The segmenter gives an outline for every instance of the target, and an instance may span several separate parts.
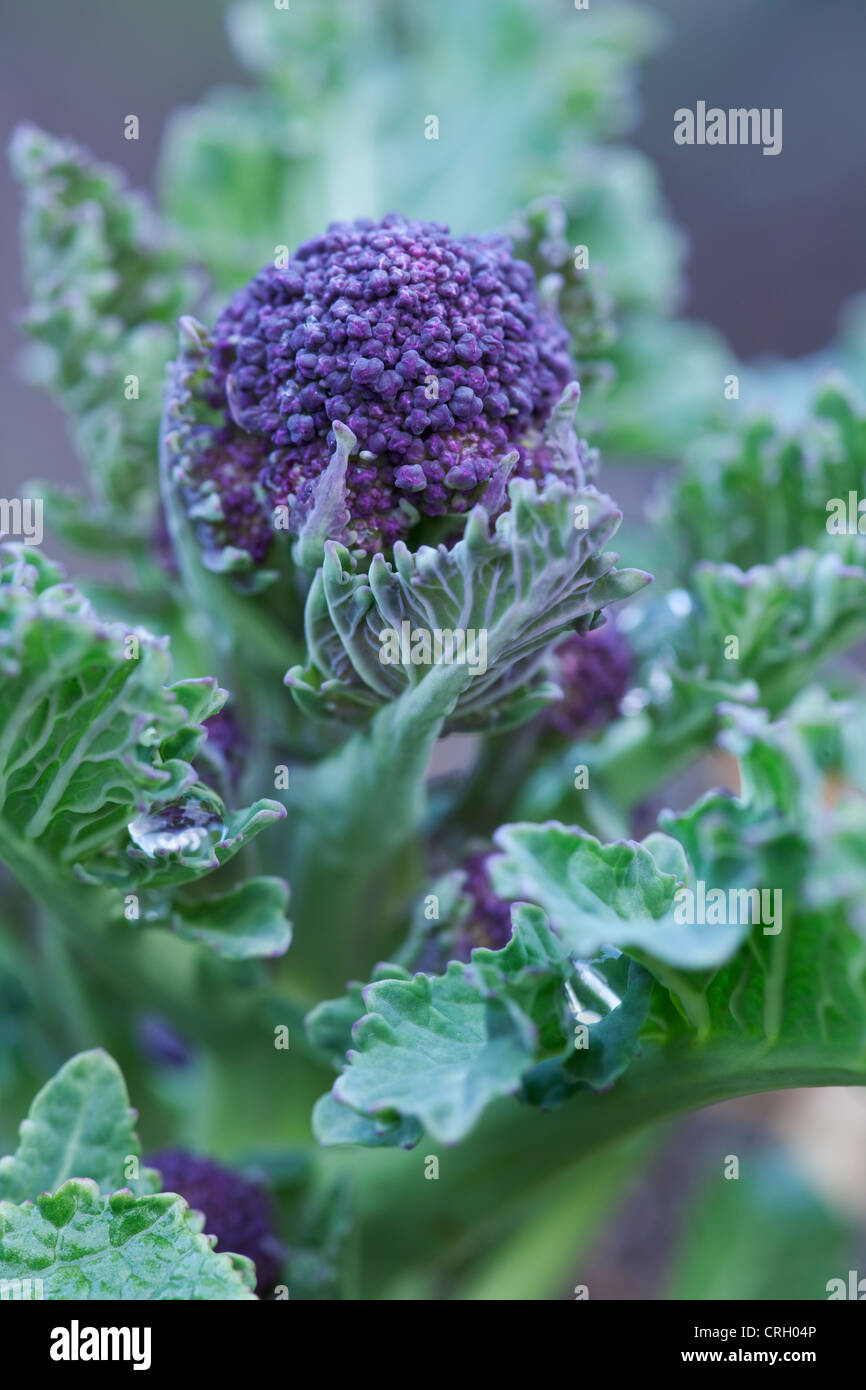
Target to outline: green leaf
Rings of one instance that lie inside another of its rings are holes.
[[[859,728],[849,709],[807,695],[793,707],[789,718],[771,724],[764,712],[733,706],[722,710],[725,743],[740,759],[742,796],[710,792],[683,814],[664,813],[660,819],[665,835],[653,834],[641,845],[624,841],[606,846],[582,832],[555,824],[504,826],[495,837],[504,854],[490,861],[490,875],[499,893],[540,903],[567,947],[586,959],[603,943],[626,948],[650,969],[661,986],[654,994],[649,1035],[669,1041],[682,1034],[684,1023],[703,1039],[812,1047],[816,1055],[842,1055],[860,1065],[866,1048],[866,941],[858,931],[857,901],[863,901],[864,875],[853,867],[866,841],[866,796],[853,786],[841,799],[833,781],[842,746],[839,731]],[[683,925],[670,905],[681,884],[697,893],[703,881],[708,906],[712,889],[723,889],[722,921]]]
[[[285,814],[280,804],[264,800],[240,812],[229,812],[217,795],[201,783],[190,761],[206,735],[200,721],[221,707],[226,695],[211,679],[170,684],[168,641],[102,618],[44,557],[19,546],[4,546],[0,554],[0,857],[64,919],[83,898],[81,883],[111,888],[114,895],[91,908],[95,916],[123,918],[126,894],[142,894],[141,917],[154,922],[170,918],[172,889],[201,878],[231,858],[251,836]],[[269,952],[276,940],[272,932],[265,941]]]
[[[347,994],[340,998],[322,1001],[306,1017],[305,1024],[307,1033],[312,1043],[326,1055],[335,1067],[340,1068],[351,1045],[353,1027],[365,1013],[362,982],[351,982],[347,987]]]
[[[340,1069],[345,1061],[347,1052],[351,1046],[354,1025],[362,1018],[366,1011],[363,992],[364,986],[361,982],[352,982],[347,988],[347,993],[342,998],[323,1001],[312,1009],[305,1019],[306,1030],[311,1042],[326,1055],[336,1068]],[[397,979],[411,980],[411,974],[400,966],[380,962],[373,970],[370,980]]]
[[[48,522],[72,542],[88,542],[96,525],[102,530],[101,549],[121,552],[148,542],[157,519],[158,486],[156,440],[162,405],[163,373],[173,349],[177,315],[191,307],[197,284],[142,196],[129,191],[119,170],[97,163],[88,152],[69,141],[57,139],[27,124],[17,128],[11,146],[12,171],[25,188],[22,239],[25,277],[33,301],[23,322],[39,345],[31,360],[33,376],[62,403],[71,423],[73,439],[87,472],[94,498],[48,510]]]
[[[610,499],[583,483],[577,440],[570,426],[576,395],[567,393],[552,417],[547,437],[571,480],[553,479],[540,492],[532,481],[517,480],[509,486],[510,507],[498,517],[491,534],[486,510],[479,506],[470,513],[462,538],[451,548],[422,546],[414,552],[397,542],[393,564],[376,554],[367,573],[358,573],[347,549],[334,543],[327,545],[324,562],[309,591],[305,617],[309,655],[308,667],[291,669],[285,679],[304,711],[356,721],[422,685],[434,690],[449,732],[504,727],[529,717],[556,692],[539,678],[544,655],[566,631],[588,629],[602,607],[629,596],[649,581],[642,572],[614,569],[615,555],[602,549],[618,527],[620,515]],[[417,665],[409,652],[389,653],[383,645],[383,634],[425,633],[430,652]],[[441,652],[435,646],[435,633],[443,634]],[[577,526],[577,507],[586,525]]]
[[[801,549],[745,571],[729,564],[699,563],[693,574],[691,603],[684,600],[682,618],[654,650],[656,656],[644,678],[656,693],[648,707],[657,738],[671,745],[681,727],[712,732],[716,707],[727,698],[749,703],[759,702],[776,714],[802,689],[824,661],[857,642],[866,632],[866,539],[850,542],[844,551],[816,551]]]
[[[760,705],[774,715],[781,714],[829,659],[856,645],[866,634],[866,537],[847,537],[844,547],[801,550],[743,572],[732,565],[700,564],[694,573],[691,593],[677,589],[664,599],[627,609],[621,620],[640,662],[639,681],[627,698],[637,710],[609,725],[597,743],[573,745],[538,768],[521,795],[515,814],[539,820],[577,818],[581,813],[572,789],[575,763],[592,766],[594,795],[610,799],[622,808],[634,807],[710,747],[720,728],[720,708],[727,704]]]
[[[314,1134],[319,1143],[326,1147],[353,1145],[368,1147],[393,1147],[412,1148],[422,1136],[422,1127],[414,1117],[403,1117],[395,1112],[387,1111],[369,1115],[338,1101],[329,1091],[317,1101],[313,1109],[312,1124]]]
[[[226,960],[242,960],[254,957],[271,957],[281,955],[287,950],[291,940],[291,928],[286,917],[289,898],[288,886],[282,879],[261,877],[247,880],[224,894],[189,903],[175,902],[174,928],[183,939],[202,942]]]
[[[0,1202],[0,1279],[41,1280],[41,1298],[58,1301],[95,1300],[151,1301],[254,1300],[255,1272],[252,1262],[241,1256],[214,1251],[214,1238],[203,1235],[204,1215],[191,1211],[183,1199],[171,1193],[137,1196],[128,1190],[102,1196],[95,1181],[71,1179],[53,1195],[41,1195],[35,1204]]]
[[[84,597],[62,581],[61,572],[23,548],[8,546],[0,556],[0,620],[3,636],[0,706],[3,730],[0,742],[0,803],[7,833],[28,842],[37,842],[64,864],[82,862],[118,834],[133,819],[138,805],[173,799],[196,780],[192,770],[160,756],[160,747],[182,727],[188,714],[180,697],[165,686],[171,668],[166,643],[141,630],[101,621]],[[210,709],[218,709],[224,697],[212,681]]]
[[[79,1054],[66,1063],[35,1097],[27,1118],[21,1124],[19,1148],[14,1156],[0,1159],[0,1200],[16,1203],[35,1200],[43,1193],[54,1193],[70,1178],[91,1178],[104,1193],[127,1187],[141,1195],[158,1188],[158,1174],[145,1168],[138,1179],[128,1177],[129,1160],[140,1158],[140,1145],[133,1128],[135,1113],[130,1107],[125,1084],[118,1065],[105,1052],[97,1050]]]
[[[544,825],[517,825],[500,828],[494,838],[503,855],[490,858],[489,871],[495,890],[505,899],[525,899],[541,905],[569,952],[589,960],[604,946],[640,948],[659,960],[690,969],[718,964],[732,954],[745,935],[746,928],[737,924],[713,927],[678,923],[675,916],[675,893],[684,885],[676,875],[661,871],[650,850],[630,840],[605,845],[582,831],[553,823]]]
[[[841,1277],[847,1285],[856,1235],[834,1216],[780,1153],[742,1154],[738,1180],[725,1180],[721,1172],[706,1178],[689,1200],[682,1221],[680,1238],[664,1297],[676,1300],[826,1300],[828,1280]]]
[[[558,1042],[562,1024],[562,985],[574,972],[567,948],[551,927],[544,912],[527,904],[515,904],[511,909],[512,935],[506,946],[496,951],[480,946],[471,952],[471,971],[488,989],[516,1004],[537,1027],[542,1041],[550,1030]]]
[[[362,989],[354,985],[345,999],[318,1006],[307,1020],[311,1039],[330,1051],[337,1065],[349,1062],[329,1096],[320,1099],[314,1117],[315,1134],[324,1144],[411,1145],[420,1137],[420,1125],[445,1142],[454,1142],[468,1132],[488,1103],[498,1095],[512,1093],[540,1048],[561,1048],[565,1037],[563,981],[572,973],[571,963],[539,910],[521,905],[513,910],[513,937],[502,950],[475,949],[469,966],[452,960],[442,976],[396,974],[394,966],[378,966],[377,980]]]
[[[695,584],[701,614],[698,622],[707,621],[707,632],[717,639],[733,633],[739,640],[738,670],[742,678],[755,680],[762,692],[769,691],[779,700],[778,690],[796,693],[805,685],[804,671],[810,673],[826,656],[855,642],[866,629],[866,540],[856,549],[856,562],[848,562],[845,555],[800,550],[781,557],[771,566],[758,565],[745,573],[731,566],[697,566]],[[712,669],[721,670],[725,651],[715,651],[705,643],[704,648]]]
[[[583,1022],[587,1014],[580,1013],[574,1022],[583,1024],[584,1035],[577,1028],[568,1048],[560,1057],[544,1060],[524,1075],[523,1098],[529,1103],[546,1109],[570,1099],[579,1088],[589,1086],[596,1090],[608,1089],[627,1068],[639,1047],[639,1038],[650,1008],[653,978],[648,971],[623,954],[617,957],[593,962],[586,975],[589,980],[601,978],[607,990],[615,990],[620,1001],[612,1007],[607,999],[607,1012],[597,1013],[605,1005],[590,992],[583,995],[591,1005],[596,1021]],[[585,1045],[579,1047],[577,1040],[585,1035]]]
[[[841,547],[846,532],[835,538],[829,528],[834,514],[833,499],[843,504],[847,526],[849,493],[855,493],[854,531],[861,514],[856,511],[857,501],[866,495],[866,414],[848,383],[827,385],[816,398],[811,418],[795,433],[786,433],[769,418],[756,419],[738,433],[710,434],[688,452],[684,469],[656,514],[657,524],[677,537],[669,552],[669,562],[685,581],[692,566],[700,561],[727,562],[743,568],[772,561],[800,547],[837,542]],[[866,534],[866,518],[860,532]]]
[[[758,846],[761,881],[780,890],[783,905],[782,930],[777,934],[752,933],[749,950],[740,952],[708,985],[707,996],[715,1035],[736,1038],[747,1036],[811,1046],[816,1053],[840,1050],[861,1059],[866,1050],[866,940],[858,928],[858,911],[866,884],[862,848],[866,841],[866,798],[861,788],[839,789],[833,764],[842,746],[841,731],[856,737],[859,722],[851,709],[806,692],[785,719],[771,724],[761,713],[736,709],[726,712],[724,742],[740,757],[744,797],[752,810],[751,823],[738,831]],[[858,845],[858,882],[840,872],[839,843],[849,844],[852,830]],[[667,818],[668,829],[697,845],[692,824]]]

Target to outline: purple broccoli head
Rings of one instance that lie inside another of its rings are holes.
[[[480,500],[502,506],[505,474],[540,477],[551,469],[538,433],[573,374],[565,331],[552,309],[539,301],[532,267],[514,257],[510,241],[501,237],[456,239],[443,224],[407,220],[395,213],[381,220],[333,224],[326,233],[301,246],[284,267],[266,266],[238,293],[216,322],[209,362],[208,400],[225,422],[198,463],[218,486],[226,540],[261,561],[275,507],[285,508],[288,532],[298,534],[314,506],[315,486],[336,450],[335,422],[348,427],[357,445],[347,466],[341,540],[370,554],[406,536],[417,519],[460,515]]]
[[[177,1149],[155,1153],[147,1158],[146,1163],[160,1171],[163,1191],[178,1193],[192,1208],[205,1214],[205,1232],[217,1238],[217,1250],[245,1255],[255,1263],[257,1276],[257,1291],[260,1295],[271,1289],[278,1281],[283,1265],[283,1250],[274,1230],[270,1204],[264,1189],[210,1159]]]
[[[564,738],[578,738],[590,729],[607,723],[617,715],[620,702],[629,688],[633,666],[630,646],[611,619],[605,624],[585,634],[574,633],[557,647],[554,654],[555,678],[563,692],[563,699],[550,707],[545,716],[548,725]]]

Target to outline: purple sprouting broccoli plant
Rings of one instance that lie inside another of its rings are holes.
[[[336,447],[335,423],[352,431],[357,448],[345,475],[345,518],[332,538],[372,554],[405,537],[418,519],[463,516],[476,502],[504,501],[503,473],[538,478],[546,471],[539,433],[572,373],[567,333],[550,306],[539,301],[532,267],[516,259],[506,238],[455,238],[444,225],[392,216],[332,224],[326,233],[302,245],[285,264],[265,266],[232,300],[216,321],[208,364],[207,399],[224,420],[202,465],[217,486],[228,540],[261,560],[267,548],[270,512],[276,505],[287,508],[289,533],[297,536],[314,505],[318,484]]]

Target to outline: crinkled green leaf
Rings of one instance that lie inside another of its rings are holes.
[[[653,834],[641,845],[623,843],[605,846],[581,831],[553,824],[505,826],[495,837],[505,854],[490,861],[491,880],[502,895],[539,902],[566,944],[584,958],[605,942],[635,952],[679,1002],[675,1008],[702,1036],[811,1046],[817,1055],[837,1049],[861,1063],[866,1045],[866,941],[859,931],[857,905],[866,889],[863,865],[866,860],[866,798],[861,788],[837,782],[842,728],[853,726],[850,710],[806,694],[786,719],[771,724],[765,713],[734,705],[723,710],[725,743],[740,759],[742,794],[708,793],[684,814],[662,813],[663,834]],[[721,924],[679,925],[669,905],[679,882],[695,890],[702,880],[707,893],[718,887],[726,891],[726,920]],[[759,921],[743,892],[761,890]],[[662,1025],[663,1036],[680,1027],[670,1013]]]
[[[654,694],[647,710],[662,738],[672,738],[684,719],[693,727],[711,727],[715,708],[726,699],[763,703],[775,713],[807,684],[813,673],[828,657],[856,643],[866,632],[866,541],[851,543],[844,552],[801,549],[745,571],[729,564],[700,563],[694,571],[691,603],[684,598],[682,617],[655,651],[658,659],[646,674]]]
[[[574,745],[536,769],[521,797],[518,814],[541,820],[579,814],[571,788],[575,763],[591,765],[593,789],[625,807],[633,806],[711,746],[720,726],[719,708],[727,704],[760,705],[776,716],[806,687],[824,663],[866,637],[866,537],[847,537],[844,546],[799,551],[743,572],[732,565],[700,564],[695,571],[692,593],[677,589],[665,599],[625,610],[622,621],[640,662],[639,681],[626,700],[633,707],[592,745]]]
[[[134,874],[134,885],[149,893],[148,921],[165,915],[174,889],[197,881],[234,857],[253,836],[282,816],[282,810],[276,802],[261,800],[240,811],[227,811],[221,799],[204,784],[195,783],[179,807],[184,823],[179,827],[174,824],[175,807],[157,807],[135,819],[128,828],[130,843],[119,846],[113,855],[105,854],[100,861],[77,868],[81,882],[107,884],[120,890],[128,882],[130,873]]]
[[[60,1301],[96,1300],[149,1301],[254,1300],[255,1272],[252,1262],[243,1256],[214,1251],[214,1238],[202,1234],[204,1215],[190,1210],[183,1198],[167,1193],[139,1196],[123,1190],[104,1197],[90,1180],[70,1179],[53,1195],[39,1195],[35,1204],[0,1202],[0,1280],[40,1280],[42,1299]]]
[[[528,904],[515,904],[512,908],[512,935],[507,944],[497,951],[480,946],[471,952],[471,970],[494,993],[515,1003],[537,1028],[542,1045],[555,1045],[561,1035],[564,1010],[562,987],[573,971],[567,947],[551,929],[545,913]]]
[[[9,545],[0,551],[0,855],[18,875],[60,904],[81,882],[114,888],[113,914],[122,916],[125,895],[142,893],[141,915],[148,921],[168,918],[172,889],[200,878],[230,859],[251,836],[285,813],[278,803],[262,801],[240,812],[228,812],[219,797],[202,784],[189,761],[205,736],[200,721],[221,707],[226,695],[212,680],[186,681],[171,686],[168,641],[99,617],[88,602],[42,555]]]
[[[134,818],[136,808],[181,796],[196,780],[192,769],[161,755],[161,745],[175,735],[188,718],[183,699],[169,689],[170,662],[166,642],[144,631],[102,620],[55,566],[23,548],[4,547],[0,572],[1,666],[0,802],[7,833],[41,845],[65,864],[81,863],[112,840]],[[209,711],[219,708],[225,696],[211,681]]]
[[[366,1012],[363,990],[365,986],[360,982],[352,982],[347,988],[347,993],[339,999],[323,1001],[312,1009],[305,1021],[307,1033],[312,1043],[326,1055],[338,1069],[344,1064],[347,1052],[352,1044],[352,1033],[354,1026]],[[411,980],[411,974],[401,966],[380,962],[371,973],[371,981],[376,982],[385,979],[398,979]]]
[[[15,1155],[0,1159],[0,1200],[18,1204],[35,1200],[43,1193],[54,1193],[70,1178],[91,1178],[104,1194],[126,1187],[142,1195],[158,1188],[157,1173],[145,1168],[135,1179],[131,1175],[141,1150],[134,1128],[135,1112],[130,1108],[125,1083],[116,1062],[103,1051],[94,1051],[79,1054],[68,1061],[37,1095],[20,1130],[20,1143]]]
[[[652,988],[652,974],[625,955],[592,962],[587,979],[602,979],[605,988],[614,991],[620,1002],[611,1007],[609,998],[603,1001],[581,981],[575,982],[582,993],[580,1002],[587,1010],[576,1015],[574,1033],[565,1052],[558,1057],[544,1060],[524,1075],[523,1098],[530,1104],[550,1108],[572,1097],[579,1088],[589,1086],[598,1090],[608,1089],[627,1068],[639,1046],[639,1037],[649,1011]]]
[[[856,930],[866,882],[866,796],[863,789],[838,785],[835,760],[842,746],[839,734],[858,728],[850,709],[807,692],[784,719],[771,724],[759,713],[737,709],[726,712],[724,741],[740,759],[744,795],[752,809],[752,824],[739,829],[740,838],[751,839],[761,860],[761,882],[782,891],[783,923],[779,935],[754,933],[749,945],[715,976],[706,991],[715,1034],[747,1035],[808,1044],[816,1051],[843,1047],[858,1057],[866,1056],[866,938]],[[851,846],[851,831],[859,849],[858,885],[841,873],[833,877],[840,838]],[[687,841],[694,838],[694,828],[683,818],[667,817],[667,827]]]
[[[854,643],[866,630],[866,538],[852,563],[837,554],[801,550],[781,557],[770,566],[758,565],[745,573],[732,566],[698,566],[695,575],[696,595],[706,630],[724,641],[728,634],[736,635],[740,644],[736,668],[743,678],[755,680],[762,691],[779,687],[796,692],[806,683],[802,675],[831,653]],[[719,652],[712,665],[718,671],[736,665]],[[712,662],[711,649],[705,644],[703,650]]]

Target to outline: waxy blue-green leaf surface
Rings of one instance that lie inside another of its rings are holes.
[[[145,1195],[158,1185],[153,1170],[139,1168],[140,1146],[134,1127],[135,1113],[130,1107],[124,1079],[115,1061],[100,1049],[73,1056],[39,1092],[21,1126],[19,1147],[14,1155],[0,1159],[0,1200],[16,1203],[35,1200],[43,1193],[53,1193],[70,1178],[91,1178],[104,1194],[127,1188]]]

